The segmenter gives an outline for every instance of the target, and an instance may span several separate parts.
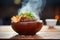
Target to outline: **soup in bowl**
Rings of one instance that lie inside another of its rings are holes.
[[[37,33],[39,31],[40,31],[43,25],[43,24],[42,20],[39,20],[39,21],[35,18],[34,17],[30,17],[24,14],[23,14],[19,16],[13,16],[11,19],[11,23],[12,29],[20,35],[33,35]]]

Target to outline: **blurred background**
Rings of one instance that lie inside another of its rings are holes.
[[[0,0],[0,25],[10,25],[11,23],[11,17],[18,14],[18,10],[23,7],[21,6],[29,1],[27,0]],[[60,0],[46,0],[46,1],[46,3],[44,7],[43,9],[43,7],[42,5],[43,11],[42,9],[42,11],[41,12],[39,16],[42,21],[43,19],[44,24],[46,24],[45,19],[49,19],[47,18],[52,19],[57,19],[58,21],[57,20],[57,25],[60,25]],[[42,3],[44,3],[45,1],[43,0],[42,1]],[[44,5],[44,4],[41,4],[43,5]]]

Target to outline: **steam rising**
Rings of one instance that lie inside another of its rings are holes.
[[[23,4],[21,9],[18,10],[18,15],[23,12],[28,11],[29,11],[33,12],[34,16],[39,19],[39,12],[40,14],[45,5],[46,1],[47,0],[25,0],[23,1],[28,1],[26,4],[26,6],[24,2],[21,4]]]

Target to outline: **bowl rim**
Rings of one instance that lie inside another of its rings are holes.
[[[36,20],[38,21],[34,21],[22,22],[19,23],[29,23],[39,22],[43,23],[43,21],[41,20]],[[19,22],[11,22],[13,23],[17,23]]]
[[[45,19],[45,21],[57,21],[57,19]]]

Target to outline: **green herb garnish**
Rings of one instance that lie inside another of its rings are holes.
[[[32,18],[34,18],[34,14],[33,16],[32,12],[28,11],[24,11],[26,12],[21,13],[20,16],[22,15],[26,15]]]

